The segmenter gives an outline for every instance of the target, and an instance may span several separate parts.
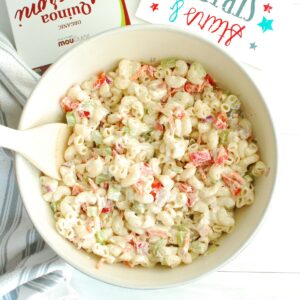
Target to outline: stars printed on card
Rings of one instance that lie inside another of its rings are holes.
[[[250,49],[255,50],[256,50],[257,46],[258,47],[255,42],[251,42],[253,43],[250,43]]]
[[[160,4],[156,3],[151,3],[153,4],[149,7],[151,8],[153,12],[159,9],[158,6]]]
[[[263,33],[264,33],[269,30],[273,31],[272,25],[273,21],[273,20],[265,18],[264,16],[262,20],[260,23],[257,24],[257,25],[262,28]]]
[[[270,3],[267,4],[262,6],[264,6],[264,11],[270,13],[273,7],[270,5]]]

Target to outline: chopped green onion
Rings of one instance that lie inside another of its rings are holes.
[[[96,131],[92,131],[92,139],[96,144],[97,145],[101,144],[101,135],[99,131],[95,130]]]
[[[102,174],[98,175],[95,179],[95,183],[98,185],[103,182],[109,181],[110,180],[110,176],[105,174]]]
[[[104,232],[101,230],[99,231],[97,231],[95,235],[96,241],[98,243],[102,244],[102,245],[106,243]]]
[[[73,112],[68,112],[67,111],[66,116],[67,123],[69,127],[73,127],[76,123],[76,120]]]
[[[110,200],[114,201],[118,201],[120,199],[121,195],[120,189],[117,188],[111,185],[110,184],[107,194],[107,198]]]
[[[87,216],[90,217],[96,217],[97,215],[97,207],[93,206],[88,206],[87,209]]]
[[[161,62],[161,67],[165,69],[172,68],[174,68],[176,65],[176,59],[174,58],[165,58],[167,59],[163,59]]]
[[[227,144],[228,142],[228,138],[229,132],[228,130],[224,130],[220,132],[219,135],[220,140],[220,144]]]
[[[183,168],[182,167],[174,166],[170,169],[172,169],[172,171],[178,174],[181,174],[183,172]]]
[[[186,232],[182,231],[178,231],[177,234],[177,242],[179,246],[182,246],[184,244],[184,240],[185,238]]]

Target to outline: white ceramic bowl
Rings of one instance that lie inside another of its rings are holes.
[[[275,179],[276,168],[277,150],[274,131],[268,110],[260,92],[239,64],[217,47],[204,40],[185,32],[161,26],[144,25],[130,27],[109,31],[95,37],[81,44],[60,58],[44,75],[30,97],[24,109],[18,129],[26,129],[42,124],[61,120],[62,115],[59,104],[59,100],[72,84],[81,82],[90,76],[102,70],[112,69],[121,58],[126,58],[145,61],[170,57],[177,57],[193,61],[197,60],[201,62],[209,73],[220,83],[242,98],[244,109],[253,125],[255,135],[258,141],[262,159],[270,168],[269,176],[258,179],[256,186],[256,200],[252,206],[238,210],[236,217],[236,226],[232,233],[223,237],[220,242],[221,246],[217,251],[207,256],[201,257],[189,265],[183,265],[174,269],[158,267],[152,268],[135,268],[131,269],[121,264],[113,265],[105,265],[99,270],[95,268],[96,258],[78,250],[70,243],[58,234],[55,228],[54,219],[49,205],[42,199],[39,182],[39,173],[33,166],[20,156],[16,156],[16,168],[19,185],[24,204],[35,226],[48,245],[60,256],[77,269],[97,279],[116,285],[133,288],[158,288],[170,286],[186,282],[199,277],[221,266],[243,248],[255,231],[263,218],[269,203]]]

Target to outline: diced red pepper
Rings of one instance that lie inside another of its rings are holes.
[[[103,72],[101,73],[100,73],[97,79],[94,83],[93,87],[96,89],[98,89],[107,82],[106,78],[106,74]]]
[[[155,178],[153,182],[151,187],[152,187],[151,195],[154,197],[154,201],[156,200],[156,196],[158,192],[163,186],[161,182]]]
[[[218,149],[217,155],[215,160],[215,164],[217,165],[221,165],[225,163],[226,160],[228,160],[228,153],[224,147],[222,147]]]
[[[64,112],[71,112],[71,111],[76,109],[78,106],[80,102],[78,101],[72,101],[71,98],[67,97],[65,97],[61,99],[60,104]]]
[[[210,85],[215,86],[216,86],[216,82],[214,80],[211,76],[210,74],[207,74],[204,79],[206,80],[204,81],[207,81]]]
[[[113,208],[112,205],[113,204],[109,201],[108,200],[106,207],[104,207],[101,211],[101,213],[105,214],[111,212]]]
[[[240,194],[242,186],[245,185],[245,181],[239,174],[235,172],[230,172],[232,173],[222,174],[222,177],[223,181],[228,188],[229,186],[229,188],[231,192],[234,196],[238,196]]]
[[[213,160],[212,159],[210,152],[206,149],[202,150],[190,153],[189,156],[190,161],[195,165],[193,166],[201,166],[205,164],[209,163]]]
[[[111,211],[111,208],[105,207],[107,208],[103,208],[101,212],[101,213],[105,213],[103,214],[108,213]]]
[[[219,129],[223,130],[227,128],[227,124],[228,120],[227,115],[225,113],[221,113],[219,112],[216,116],[216,117],[213,122],[216,128]]]
[[[85,117],[88,118],[90,117],[90,112],[88,111],[78,111],[80,117],[83,118]]]

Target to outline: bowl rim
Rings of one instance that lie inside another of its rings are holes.
[[[207,39],[196,34],[174,26],[146,24],[137,24],[135,25],[110,29],[100,33],[82,42],[59,57],[45,72],[31,93],[23,109],[18,126],[18,130],[27,129],[24,125],[24,119],[31,99],[35,94],[41,83],[47,80],[47,74],[50,73],[60,66],[70,56],[74,54],[79,48],[84,47],[90,42],[103,36],[107,36],[129,31],[137,31],[160,30],[168,32],[173,32],[181,35],[185,35],[195,39],[201,40],[208,45],[218,51],[235,65],[237,66],[247,79],[254,87],[259,96],[269,118],[271,127],[272,134],[274,141],[274,177],[268,201],[260,219],[256,224],[254,229],[247,239],[238,250],[237,250],[220,264],[206,272],[181,281],[176,281],[172,283],[153,286],[140,286],[132,284],[123,284],[118,281],[114,282],[99,278],[88,270],[84,270],[76,266],[70,258],[64,253],[63,249],[56,247],[50,239],[39,229],[39,225],[31,216],[30,208],[27,203],[25,193],[23,187],[21,174],[22,170],[20,163],[23,158],[20,154],[15,154],[16,166],[16,176],[22,200],[25,208],[35,228],[49,247],[61,258],[77,270],[96,280],[115,286],[125,288],[144,290],[161,289],[180,286],[195,282],[208,275],[218,270],[238,256],[250,243],[261,227],[266,218],[266,214],[270,209],[270,205],[272,201],[277,180],[278,162],[278,143],[274,123],[269,109],[265,101],[264,95],[257,85],[252,79],[241,63],[234,59],[232,55],[226,52],[220,47]]]

